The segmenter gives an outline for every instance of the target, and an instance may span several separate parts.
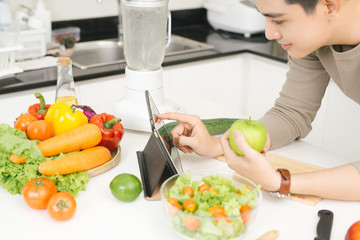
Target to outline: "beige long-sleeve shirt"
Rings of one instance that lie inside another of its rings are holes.
[[[360,105],[360,44],[355,47],[345,52],[336,51],[333,46],[324,46],[306,57],[301,59],[292,59],[290,56],[288,61],[289,69],[287,75],[287,79],[280,93],[280,97],[276,101],[274,107],[267,112],[260,120],[266,128],[270,137],[273,148],[277,148],[285,145],[297,139],[305,138],[311,130],[311,124],[314,119],[319,108],[327,86],[331,77],[344,94],[356,102]],[[360,172],[360,161],[353,163]]]

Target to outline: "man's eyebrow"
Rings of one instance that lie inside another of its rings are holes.
[[[281,17],[285,15],[284,13],[262,13],[262,15],[266,16],[264,17],[276,18]]]

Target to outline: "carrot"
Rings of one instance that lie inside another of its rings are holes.
[[[111,154],[109,150],[105,147],[101,146],[98,146],[90,148],[74,153],[70,154],[62,158],[57,159],[44,162],[39,165],[38,170],[41,174],[48,175],[67,174],[91,169],[101,165],[107,162],[111,159]]]
[[[18,158],[13,152],[10,156],[10,160],[15,163],[24,163],[25,161],[25,160],[21,154]]]
[[[246,226],[247,225],[251,217],[251,214],[250,213],[246,214],[245,214],[248,210],[249,212],[252,208],[252,207],[246,204],[244,205],[242,205],[240,209],[240,214],[244,214],[242,217],[243,222]]]
[[[79,127],[64,133],[45,140],[41,142],[37,145],[41,153],[46,157],[53,156],[57,155],[61,153],[66,153],[85,149],[90,148],[96,146],[100,142],[102,138],[102,134],[98,126],[94,124],[86,124]]]

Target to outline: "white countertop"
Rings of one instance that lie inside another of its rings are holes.
[[[74,217],[66,222],[57,222],[49,217],[46,210],[35,210],[28,207],[23,200],[21,195],[11,195],[0,187],[0,224],[1,228],[0,239],[37,239],[51,236],[51,239],[162,239],[180,239],[167,225],[161,201],[146,201],[142,193],[134,202],[128,203],[121,202],[113,197],[109,188],[109,182],[119,173],[132,173],[140,178],[136,152],[143,149],[149,137],[149,133],[127,131],[121,143],[122,151],[120,163],[114,168],[109,171],[91,179],[87,186],[87,190],[80,193],[76,199],[77,203],[77,211]],[[280,231],[279,240],[312,239],[316,236],[316,226],[318,219],[317,212],[321,209],[333,210],[334,218],[331,240],[344,239],[348,227],[354,222],[359,220],[360,204],[356,202],[348,202],[329,200],[322,200],[317,206],[310,206],[288,199],[275,199],[270,197],[267,192],[263,192],[263,199],[253,231],[245,239],[255,239],[267,231],[273,229]],[[279,154],[320,165],[324,167],[329,167],[344,163],[344,161],[304,142],[298,141],[274,152]],[[191,155],[182,155],[184,170],[206,168],[227,171],[231,171],[226,164],[217,160]]]

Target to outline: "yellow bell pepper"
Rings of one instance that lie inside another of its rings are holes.
[[[58,135],[76,128],[86,124],[88,123],[88,119],[85,115],[84,113],[69,106],[62,102],[57,102],[53,104],[52,104],[50,108],[48,110],[45,116],[45,121],[47,121],[53,124],[54,130],[54,135]]]

